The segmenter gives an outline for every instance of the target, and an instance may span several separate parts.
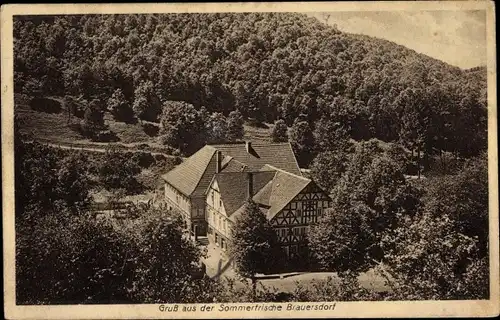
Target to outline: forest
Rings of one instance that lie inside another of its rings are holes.
[[[236,288],[232,282],[196,277],[196,264],[204,253],[182,236],[182,224],[169,213],[150,208],[131,207],[132,217],[118,221],[96,220],[89,212],[91,192],[97,188],[136,194],[142,187],[135,177],[144,169],[164,167],[165,172],[181,159],[154,157],[150,154],[124,154],[111,149],[101,156],[57,151],[20,132],[23,123],[16,120],[16,216],[17,302],[24,304],[73,303],[123,303],[271,301],[482,299],[489,297],[487,113],[486,66],[463,70],[386,40],[346,33],[312,18],[296,13],[192,14],[20,16],[14,18],[14,91],[32,101],[32,108],[60,99],[68,110],[68,126],[92,141],[109,142],[116,138],[107,125],[104,114],[121,123],[138,124],[170,154],[188,156],[207,143],[242,141],[245,126],[268,130],[269,141],[291,143],[301,168],[332,196],[333,206],[311,230],[309,241],[318,269],[339,272],[341,284],[318,281],[287,294],[267,287]],[[380,268],[392,290],[378,293],[360,287],[355,276],[369,269]],[[253,214],[262,226],[262,232],[269,233],[264,220]],[[173,253],[166,259],[164,247]]]
[[[194,145],[203,145],[201,127],[189,123],[200,119],[199,113],[221,120],[235,110],[246,120],[258,123],[282,120],[290,127],[295,125],[302,135],[298,139],[308,143],[308,150],[302,150],[298,140],[296,152],[313,154],[329,149],[321,139],[314,139],[310,133],[321,137],[323,131],[345,134],[357,141],[374,138],[388,142],[398,142],[410,150],[428,157],[447,152],[459,157],[476,156],[486,148],[487,109],[486,84],[486,68],[482,66],[465,71],[386,40],[344,33],[313,18],[291,13],[211,14],[91,15],[56,16],[19,16],[14,22],[15,68],[15,92],[20,93],[66,96],[75,104],[75,113],[89,109],[89,115],[107,111],[123,121],[145,120],[159,123],[167,110],[180,109],[172,105],[185,104],[183,113],[191,116],[162,127],[163,142],[188,154],[196,150],[182,145],[183,137],[188,136]],[[307,166],[314,156],[304,155],[301,165]]]

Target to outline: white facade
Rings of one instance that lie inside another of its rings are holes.
[[[209,228],[209,235],[214,237],[214,242],[224,250],[228,249],[227,248],[227,243],[231,236],[232,223],[227,216],[223,203],[221,199],[219,188],[217,183],[218,182],[214,180],[207,194],[206,205],[206,218]]]
[[[190,217],[191,208],[191,204],[189,198],[180,192],[168,183],[165,183],[165,198],[170,209],[177,209],[181,211],[186,217]]]

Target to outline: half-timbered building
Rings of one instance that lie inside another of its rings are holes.
[[[206,191],[216,173],[257,171],[265,165],[270,164],[277,168],[300,175],[302,175],[291,147],[290,143],[247,143],[238,143],[211,145],[207,145],[162,176],[165,183],[164,189],[165,195],[165,201],[168,208],[180,212],[185,219],[188,229],[195,238],[199,235],[203,236],[207,234],[207,226],[206,209],[207,205]]]
[[[270,165],[264,165],[259,171],[241,172],[231,172],[215,175],[207,190],[207,205],[206,209],[209,241],[220,247],[222,251],[226,251],[231,238],[231,229],[238,216],[244,212],[246,200],[251,197],[266,216],[277,233],[281,245],[289,259],[304,260],[308,259],[307,235],[311,224],[318,221],[318,217],[322,215],[325,209],[331,206],[331,198],[311,180],[300,175],[288,172]]]

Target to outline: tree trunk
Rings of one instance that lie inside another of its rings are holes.
[[[418,178],[419,180],[421,176],[420,171],[420,165],[421,167],[420,160],[420,145],[418,145],[417,148],[417,158],[418,156],[417,162],[417,166]]]
[[[252,284],[252,299],[255,303],[256,299],[257,283],[257,279],[255,277],[255,276],[251,278]]]
[[[415,145],[412,145],[411,152],[411,161],[412,167],[415,162]]]
[[[443,168],[443,172],[446,172],[446,167],[445,152],[444,154],[443,150],[440,149],[440,155]]]
[[[423,167],[424,171],[429,169],[430,166],[429,161],[429,155],[427,151],[428,150],[426,150],[423,157]]]

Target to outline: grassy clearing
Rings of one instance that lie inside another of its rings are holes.
[[[15,103],[15,112],[21,121],[21,132],[30,134],[37,139],[47,142],[58,144],[80,144],[89,146],[92,145],[100,146],[124,144],[139,144],[144,143],[156,147],[160,147],[157,143],[155,137],[151,137],[146,134],[140,123],[130,124],[115,121],[110,114],[105,113],[105,124],[109,126],[109,129],[115,133],[120,140],[117,142],[108,142],[102,143],[90,141],[70,128],[68,122],[67,110],[61,98],[50,97],[45,99],[56,101],[61,104],[61,110],[57,113],[51,113],[32,109],[29,104],[29,98],[25,96],[17,96]],[[72,117],[72,123],[80,122],[80,118]]]
[[[73,131],[69,126],[67,112],[63,99],[58,97],[46,97],[45,99],[54,101],[60,104],[62,109],[57,113],[51,113],[32,109],[29,104],[30,98],[24,95],[16,95],[15,100],[15,112],[19,117],[21,121],[21,132],[30,134],[37,139],[49,143],[71,145],[78,145],[84,147],[90,147],[94,146],[103,147],[110,145],[120,146],[121,145],[126,145],[130,147],[141,144],[146,144],[153,149],[161,149],[162,147],[157,141],[156,137],[152,137],[146,134],[140,123],[131,124],[115,121],[112,116],[107,112],[104,117],[105,122],[109,129],[115,133],[119,140],[116,142],[94,142],[87,139],[77,132]],[[262,143],[271,142],[270,131],[273,125],[271,124],[265,124],[261,127],[256,127],[244,124],[244,140],[248,140]],[[75,123],[79,121],[79,118],[73,117],[71,122]]]
[[[141,124],[137,123],[133,124],[129,124],[122,122],[115,121],[110,114],[105,114],[105,123],[108,125],[110,130],[114,132],[122,143],[139,143],[154,144],[156,143],[156,139],[147,135],[144,131]]]
[[[49,140],[55,143],[59,143],[67,141],[77,141],[85,139],[79,133],[70,129],[67,122],[67,117],[65,109],[63,108],[60,113],[49,113],[32,110],[29,105],[29,100],[25,97],[18,97],[15,102],[15,113],[21,122],[20,132],[30,134],[34,137]]]
[[[266,124],[265,123],[263,127],[257,127],[246,124],[244,126],[244,140],[247,140],[260,143],[267,143],[271,142],[270,132],[272,129],[273,124]]]
[[[259,280],[259,283],[267,287],[274,287],[279,290],[285,292],[293,292],[297,287],[297,283],[299,283],[305,287],[310,287],[313,281],[326,281],[330,276],[334,281],[334,283],[338,283],[340,286],[340,279],[336,273],[332,272],[309,272],[281,279],[271,279]],[[368,272],[360,274],[358,278],[359,283],[363,288],[370,289],[377,291],[385,291],[389,290],[384,279],[373,270],[369,270]]]

